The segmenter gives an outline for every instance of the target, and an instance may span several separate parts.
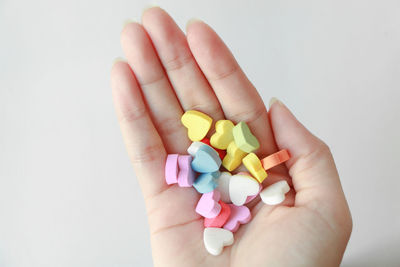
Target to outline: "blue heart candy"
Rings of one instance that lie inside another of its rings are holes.
[[[206,145],[205,146],[201,146],[197,151],[193,160],[191,164],[192,169],[197,172],[202,173],[210,173],[218,171],[221,165],[221,160],[217,152],[212,148]]]
[[[214,190],[218,185],[216,178],[217,179],[220,175],[220,171],[216,171],[211,173],[206,173],[200,174],[196,180],[193,184],[193,186],[198,192],[202,194],[210,192]]]

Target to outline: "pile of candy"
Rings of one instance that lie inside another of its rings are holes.
[[[259,143],[245,122],[239,122],[236,126],[229,120],[220,120],[215,123],[215,132],[210,139],[205,138],[212,125],[212,118],[205,114],[194,110],[189,110],[182,116],[181,121],[188,131],[188,136],[192,143],[187,150],[189,155],[168,154],[166,162],[165,173],[166,182],[170,185],[176,183],[182,187],[193,187],[202,195],[194,211],[204,217],[204,246],[211,255],[219,255],[225,246],[233,244],[233,233],[239,229],[240,224],[247,224],[251,219],[250,210],[244,205],[253,200],[259,194],[264,204],[275,205],[280,203],[285,199],[285,195],[290,189],[285,179],[262,189],[262,182],[267,176],[266,170],[274,167],[288,160],[290,156],[287,150],[282,150],[261,160],[253,152],[259,148]],[[243,163],[249,173],[241,172],[232,175],[231,173]],[[220,172],[221,165],[228,171]]]

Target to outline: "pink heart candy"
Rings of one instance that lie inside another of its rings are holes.
[[[212,227],[221,228],[226,222],[230,216],[231,211],[230,210],[230,206],[227,204],[221,201],[219,201],[219,203],[221,206],[221,211],[216,217],[212,218],[205,218],[204,221],[204,227]]]
[[[165,178],[168,185],[173,184],[178,182],[178,169],[179,171],[178,164],[178,154],[169,154],[167,157],[165,168]]]
[[[203,194],[198,203],[196,207],[196,212],[204,217],[208,218],[212,218],[217,217],[221,210],[221,206],[218,202],[220,199],[220,192],[216,190],[211,191],[211,192]]]
[[[178,158],[179,173],[178,174],[178,183],[180,187],[190,187],[192,186],[195,179],[195,173],[192,169],[191,167],[192,157],[189,155],[179,155]]]
[[[251,214],[249,209],[245,206],[237,206],[233,204],[229,204],[229,205],[231,209],[231,213],[230,217],[223,227],[223,228],[232,232],[236,232],[239,228],[240,224],[244,224],[248,223],[251,219]]]

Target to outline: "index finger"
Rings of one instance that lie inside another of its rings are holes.
[[[212,87],[220,103],[226,117],[236,122],[245,121],[260,142],[259,155],[264,156],[276,152],[277,148],[273,136],[265,106],[260,96],[255,88],[248,79],[225,44],[215,32],[208,25],[201,21],[195,21],[187,25],[187,40],[192,53],[201,69]]]

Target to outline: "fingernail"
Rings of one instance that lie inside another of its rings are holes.
[[[275,103],[279,104],[282,104],[282,102],[278,99],[276,97],[272,97],[270,100],[269,104],[269,108],[273,107],[271,106],[274,105]]]
[[[191,20],[190,18],[186,24],[186,29],[192,24],[196,22],[202,22],[200,19],[196,18],[191,18]]]
[[[123,27],[124,29],[126,25],[131,23],[136,22],[134,20],[130,19],[126,19],[123,23]]]
[[[160,8],[160,6],[155,4],[150,4],[148,5],[143,9],[142,14],[146,11],[152,8],[156,8],[154,7]]]
[[[113,64],[111,65],[115,65],[117,62],[124,61],[123,58],[119,57],[118,57],[113,60]]]

